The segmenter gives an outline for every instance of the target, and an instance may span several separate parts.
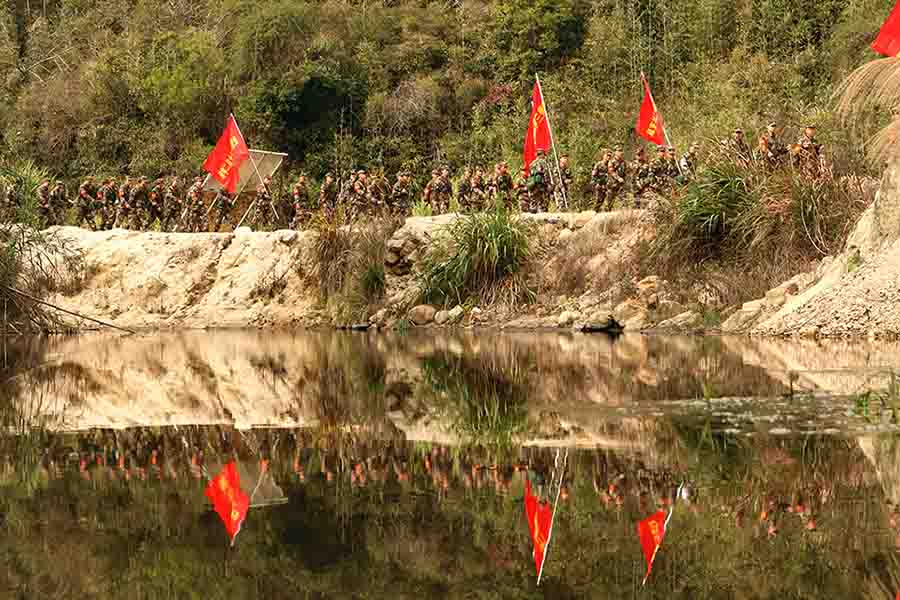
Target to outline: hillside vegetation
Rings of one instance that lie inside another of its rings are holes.
[[[49,0],[5,3],[0,20],[0,152],[49,168],[54,175],[71,179],[88,173],[185,174],[197,171],[230,110],[236,114],[251,145],[290,153],[290,168],[302,168],[318,179],[325,171],[360,166],[388,171],[411,168],[421,180],[435,163],[447,161],[452,167],[505,159],[518,164],[533,75],[540,72],[561,151],[569,153],[582,181],[600,145],[625,144],[628,151],[637,143],[631,132],[640,100],[639,71],[646,71],[675,143],[683,150],[691,139],[709,143],[741,125],[751,136],[773,118],[784,125],[789,142],[806,120],[818,122],[821,139],[839,164],[861,158],[861,150],[848,144],[833,115],[832,89],[852,68],[874,57],[868,46],[891,7],[884,0],[826,0],[800,3],[783,0],[508,0],[382,1],[222,0]]]

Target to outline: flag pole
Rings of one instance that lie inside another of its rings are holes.
[[[549,132],[551,140],[551,145],[553,150],[554,160],[560,182],[562,181],[561,171],[559,167],[559,162],[550,118],[548,105],[544,97],[539,77],[536,72],[535,76],[542,103],[545,109],[545,113]],[[564,208],[568,209],[568,203],[564,187],[562,192]],[[552,168],[551,170],[551,184],[552,182]]]
[[[655,112],[661,116],[661,112],[658,108],[653,97],[652,92],[643,71],[641,71],[640,75],[646,91],[650,98],[651,103]],[[663,122],[663,130],[667,146],[673,147],[669,137],[668,130],[665,124],[665,120],[661,119]],[[680,175],[683,175],[680,163],[676,155],[673,159],[674,159]]]
[[[549,552],[550,542],[552,538],[553,527],[555,520],[555,516],[558,505],[565,470],[567,462],[568,448],[564,457],[563,470],[560,479],[553,511],[551,518],[551,522],[542,562],[540,570],[538,574],[537,585],[539,586],[545,563],[546,565],[547,557]],[[559,451],[557,448],[557,461],[559,457]]]

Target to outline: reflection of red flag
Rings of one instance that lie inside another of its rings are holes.
[[[540,575],[546,552],[546,546],[549,540],[552,518],[552,509],[548,502],[542,503],[532,494],[530,481],[526,480],[525,497],[525,511],[533,545],[533,554],[537,575]]]
[[[249,509],[249,499],[245,492],[241,489],[239,475],[234,462],[229,462],[217,476],[210,481],[206,488],[205,493],[223,522],[232,544],[239,531]]]
[[[637,527],[640,540],[647,564],[647,572],[645,577],[645,581],[649,576],[658,550],[665,534],[665,528],[666,514],[663,510],[658,512],[644,520],[639,522]]]
[[[656,108],[648,83],[642,74],[641,78],[644,85],[644,96],[636,126],[636,133],[647,140],[658,145],[663,145],[665,138],[663,127],[662,118]]]
[[[872,49],[879,53],[889,57],[897,57],[900,53],[900,2],[898,2],[882,26],[877,37],[871,45]]]
[[[207,158],[203,166],[205,171],[218,181],[231,193],[235,193],[240,177],[239,170],[240,166],[249,156],[249,150],[241,134],[233,115],[228,120],[226,127],[216,146]]]
[[[536,81],[532,96],[532,110],[525,138],[523,154],[524,166],[527,170],[535,159],[539,149],[546,151],[551,147],[551,136],[544,103],[539,85]]]

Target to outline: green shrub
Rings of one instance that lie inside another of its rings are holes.
[[[36,191],[42,181],[49,177],[46,169],[37,166],[31,161],[19,161],[17,162],[0,162],[0,187],[3,188],[0,195],[12,212],[9,214],[0,216],[39,229],[45,225],[38,210],[38,203]]]
[[[487,303],[502,300],[512,303],[531,300],[535,296],[519,271],[532,255],[530,239],[534,232],[533,225],[500,208],[491,212],[475,214],[460,218],[451,225],[447,233],[425,258],[420,277],[425,297],[429,301],[441,304],[464,304],[469,297],[475,297]]]

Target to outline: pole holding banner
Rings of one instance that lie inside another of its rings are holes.
[[[658,108],[652,95],[652,92],[643,71],[641,71],[640,76],[645,88],[646,92],[649,96],[655,112],[660,115],[660,119],[663,124],[663,131],[666,143],[668,147],[674,147],[669,138],[668,129],[665,125],[665,119],[662,118],[661,112]],[[674,160],[681,176],[683,174],[680,163],[676,155]]]
[[[251,153],[249,153],[250,161],[259,180],[269,193],[270,197],[271,198],[271,190],[269,190],[260,174],[256,163]],[[269,203],[272,211],[276,218],[276,221],[280,221],[280,217],[272,201],[272,199]],[[230,115],[234,122],[242,139],[245,139],[241,132],[233,113]],[[246,212],[236,228],[242,224],[248,214],[250,209]],[[255,200],[251,207],[255,204]]]
[[[548,105],[542,91],[542,87],[538,76],[536,73],[535,76],[541,98],[542,104],[544,106],[548,129],[550,134],[551,144],[553,151],[555,165],[560,182],[562,181],[562,175],[560,170],[558,157],[550,118]],[[562,190],[563,202],[563,208],[568,208],[568,203],[564,186],[560,186]],[[551,184],[552,180],[552,168],[551,171]]]

